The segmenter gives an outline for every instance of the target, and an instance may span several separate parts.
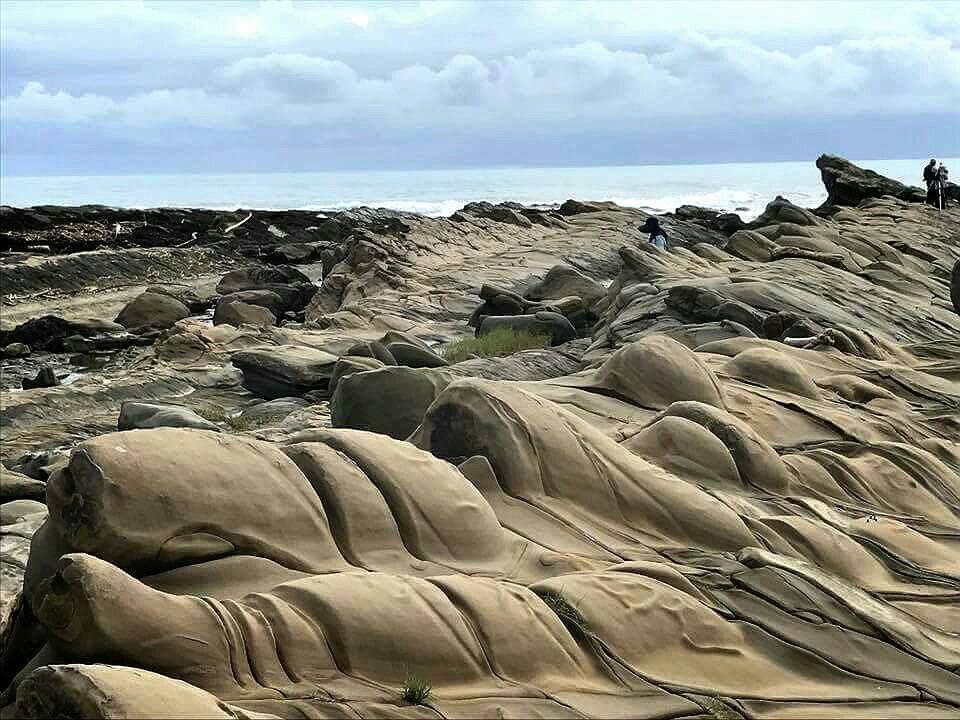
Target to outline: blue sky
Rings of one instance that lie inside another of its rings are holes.
[[[960,155],[960,2],[724,2],[511,2],[353,3],[331,2],[36,2],[0,2],[0,158],[3,175],[263,171],[499,165],[557,165],[810,159],[820,152],[879,158]]]

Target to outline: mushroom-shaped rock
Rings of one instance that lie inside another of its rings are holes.
[[[550,269],[541,281],[534,284],[524,294],[527,299],[540,301],[545,300],[554,300],[570,296],[579,296],[588,307],[595,302],[606,295],[606,289],[599,283],[593,280],[574,268],[566,265],[556,265]]]
[[[483,319],[476,332],[477,336],[485,335],[499,328],[508,328],[518,332],[523,332],[533,335],[545,335],[551,338],[550,344],[556,346],[577,338],[576,330],[567,318],[557,313],[546,311],[541,311],[530,315],[512,316],[488,316]]]

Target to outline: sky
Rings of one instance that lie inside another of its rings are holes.
[[[115,174],[429,168],[509,165],[558,166],[814,159],[821,152],[878,159],[960,155],[960,2],[775,2],[539,2],[294,2],[108,1],[0,0],[0,169],[3,175]]]

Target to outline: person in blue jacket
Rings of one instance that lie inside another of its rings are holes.
[[[649,241],[657,247],[663,250],[667,250],[667,237],[666,232],[660,227],[659,220],[652,216],[647,218],[644,224],[639,230],[649,233]]]

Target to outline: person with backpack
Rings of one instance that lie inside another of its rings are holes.
[[[649,241],[657,247],[663,250],[667,250],[667,237],[666,233],[660,226],[659,221],[656,217],[650,216],[646,220],[643,226],[640,227],[640,231],[649,233]]]
[[[931,185],[937,177],[937,163],[936,159],[930,159],[929,163],[923,168],[923,179],[926,187],[929,191]]]

